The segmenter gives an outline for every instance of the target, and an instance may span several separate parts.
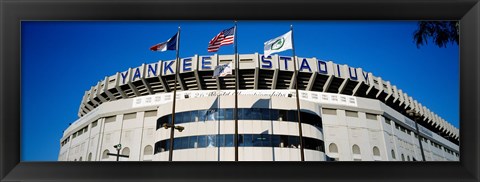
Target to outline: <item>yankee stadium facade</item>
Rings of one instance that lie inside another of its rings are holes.
[[[422,161],[421,146],[426,161],[459,161],[459,130],[388,81],[363,70],[318,59],[297,57],[298,83],[305,161]],[[59,161],[115,161],[116,157],[107,153],[118,153],[114,145],[121,144],[119,161],[169,161],[170,130],[162,126],[172,121],[172,105],[176,65],[174,59],[141,65],[106,77],[86,91],[80,105],[78,119],[65,130],[60,141]],[[238,161],[299,161],[301,155],[295,91],[294,67],[292,57],[273,55],[268,57],[256,53],[239,55],[238,126]],[[175,126],[183,126],[183,131],[174,130],[173,161],[233,161],[235,157],[234,136],[235,76],[212,78],[215,65],[227,64],[234,60],[234,55],[215,55],[208,56],[194,56],[180,59],[179,77],[177,87],[175,117]],[[417,117],[411,117],[410,112],[417,113]],[[418,123],[418,133],[414,122]]]

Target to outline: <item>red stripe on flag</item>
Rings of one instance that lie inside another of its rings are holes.
[[[234,40],[234,35],[230,34],[231,32],[226,34],[229,36],[224,36],[224,31],[222,31],[213,38],[211,40],[208,45],[207,50],[209,52],[214,52],[218,51],[218,50],[221,46],[226,45],[233,44]]]

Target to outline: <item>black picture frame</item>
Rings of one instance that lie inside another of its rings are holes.
[[[246,1],[230,0],[203,0],[199,1],[183,0],[172,1],[132,0],[103,1],[57,0],[24,1],[2,0],[0,4],[1,41],[0,84],[0,180],[5,181],[86,181],[91,180],[118,181],[122,180],[137,181],[151,180],[162,181],[247,181],[386,181],[402,181],[406,180],[419,181],[480,181],[479,170],[479,107],[480,17],[480,4],[478,0],[361,0],[357,1],[347,0],[326,1],[298,0],[281,1],[277,0]],[[180,20],[348,20],[460,20],[460,137],[460,162],[237,162],[124,162],[120,163],[110,162],[20,162],[21,89],[20,66],[20,21],[25,20],[168,20]]]

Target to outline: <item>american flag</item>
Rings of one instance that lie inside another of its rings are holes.
[[[235,27],[231,27],[231,28],[223,30],[210,41],[207,49],[209,53],[210,52],[217,52],[220,47],[220,46],[233,44],[234,43],[235,31]]]

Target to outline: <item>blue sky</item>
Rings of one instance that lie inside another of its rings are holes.
[[[165,41],[176,33],[177,27],[181,25],[180,57],[188,57],[194,55],[213,55],[207,52],[207,43],[222,30],[233,26],[233,21],[64,21],[24,21],[21,26],[21,57],[21,92],[22,96],[21,117],[21,161],[57,161],[59,149],[59,141],[68,125],[78,119],[77,114],[84,92],[103,78],[132,67],[137,67],[143,63],[151,63],[160,60],[171,60],[175,58],[175,51],[159,52],[150,52],[149,47],[157,43]],[[238,21],[238,50],[239,54],[263,53],[263,42],[286,33],[293,23],[296,55],[302,57],[312,57],[360,68],[390,82],[458,128],[459,116],[459,47],[455,44],[448,44],[446,48],[439,48],[431,42],[427,45],[417,48],[412,37],[417,25],[416,21]],[[224,46],[217,52],[221,54],[233,54],[233,46]],[[285,51],[279,55],[290,56],[292,51]]]

